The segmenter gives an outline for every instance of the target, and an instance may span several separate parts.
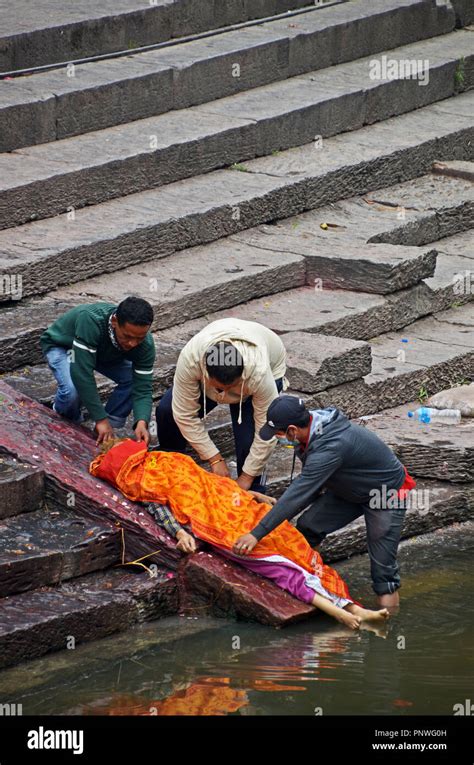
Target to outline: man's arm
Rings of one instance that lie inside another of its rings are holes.
[[[254,477],[261,474],[271,455],[275,447],[275,440],[269,441],[264,441],[260,438],[259,433],[260,429],[264,426],[267,420],[267,412],[270,405],[278,396],[278,390],[269,366],[267,372],[261,381],[256,391],[251,393],[252,397],[253,412],[255,429],[255,435],[247,457],[242,468],[243,472]]]
[[[78,319],[71,351],[71,379],[78,392],[81,401],[87,409],[92,419],[98,421],[107,418],[107,414],[100,400],[94,375],[97,357],[97,347],[99,342],[100,330],[93,318],[84,312]]]
[[[307,459],[301,473],[288,488],[269,512],[263,517],[259,523],[250,533],[259,540],[269,533],[284,521],[292,518],[309,505],[329,478],[338,468],[342,461],[342,456],[331,450],[326,450],[319,453],[311,454]]]
[[[197,370],[188,368],[186,360],[181,352],[177,365],[173,383],[172,408],[174,418],[183,436],[191,445],[203,460],[207,460],[214,456],[219,451],[207,433],[203,422],[199,417],[200,406],[199,401],[201,392],[200,383],[196,376]]]
[[[155,357],[155,346],[151,335],[147,335],[145,339],[138,347],[135,359],[133,361],[132,396],[134,419],[134,428],[139,420],[149,423],[151,417],[152,403],[152,388],[153,372]]]

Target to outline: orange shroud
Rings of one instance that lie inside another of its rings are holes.
[[[129,500],[147,502],[158,502],[169,506],[179,523],[190,524],[195,536],[230,551],[238,537],[251,531],[272,506],[257,502],[249,492],[240,488],[234,480],[210,473],[197,465],[191,457],[180,453],[154,451],[148,452],[145,444],[127,439],[103,455],[99,455],[90,465],[90,473],[115,485]],[[337,572],[323,563],[320,554],[311,548],[301,533],[290,522],[285,521],[260,541],[248,557],[260,558],[272,555],[284,556],[309,572],[318,576],[325,588],[336,596],[351,599],[347,586]]]

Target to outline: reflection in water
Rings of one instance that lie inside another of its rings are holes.
[[[174,617],[91,644],[0,673],[0,695],[23,705],[24,714],[150,715],[413,714],[453,714],[453,705],[472,697],[472,614],[465,604],[473,585],[472,560],[473,532],[468,525],[406,543],[400,554],[403,575],[402,606],[382,632],[362,631],[354,633],[320,615],[309,621],[280,630],[249,623]],[[354,592],[366,604],[374,602],[368,581],[367,558],[359,557],[339,567]],[[184,635],[189,625],[202,626],[202,631]],[[165,630],[171,630],[172,639],[162,640]]]

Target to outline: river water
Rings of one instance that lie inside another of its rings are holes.
[[[402,571],[402,606],[382,633],[364,630],[354,634],[322,615],[283,629],[218,619],[175,617],[140,626],[125,633],[36,660],[0,673],[0,699],[22,705],[22,714],[165,714],[281,715],[382,714],[386,715],[453,714],[453,708],[472,697],[474,620],[472,611],[474,526],[473,521],[403,542],[399,551]],[[374,604],[368,577],[368,557],[358,556],[336,566],[345,577],[354,595],[368,605]]]

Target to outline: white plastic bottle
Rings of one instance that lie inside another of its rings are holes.
[[[461,412],[457,409],[438,409],[427,407],[419,407],[415,412],[411,411],[408,412],[408,417],[414,418],[423,423],[439,423],[453,425],[458,425],[461,421]]]

